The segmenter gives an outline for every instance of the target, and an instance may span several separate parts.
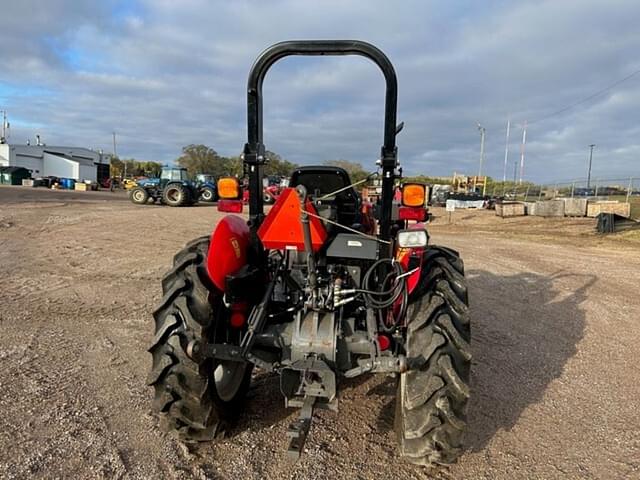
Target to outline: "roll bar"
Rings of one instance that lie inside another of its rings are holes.
[[[397,99],[397,81],[394,68],[387,56],[376,47],[366,42],[354,40],[304,40],[302,41],[288,41],[275,44],[263,51],[252,66],[249,74],[247,88],[247,119],[248,141],[245,145],[244,152],[245,171],[249,174],[249,187],[250,191],[249,210],[252,230],[257,229],[263,218],[262,171],[265,160],[265,150],[263,142],[263,101],[262,88],[264,79],[270,67],[279,60],[285,57],[295,55],[313,56],[328,55],[359,55],[371,60],[382,70],[386,83],[384,133],[384,140],[381,153],[383,176],[382,208],[380,222],[382,237],[388,238],[391,219],[391,204],[393,195],[394,172],[397,162],[397,157],[395,140],[396,134]]]

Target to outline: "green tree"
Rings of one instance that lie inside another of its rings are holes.
[[[123,175],[130,177],[141,176],[145,175],[144,169],[139,162],[134,159],[123,159],[124,166],[124,170]]]
[[[177,159],[176,163],[181,166],[187,168],[189,174],[193,176],[198,173],[211,174],[211,175],[220,176],[228,175],[228,160],[222,157],[212,148],[202,144],[193,144],[183,147],[181,156]]]
[[[267,162],[264,171],[265,175],[286,176],[290,176],[294,169],[297,168],[297,165],[283,158],[275,152],[267,151],[265,155]]]
[[[342,168],[347,171],[348,174],[352,183],[355,183],[367,177],[367,176],[371,172],[367,172],[360,163],[350,161],[342,159],[337,160],[329,160],[324,162],[324,165],[334,166]]]
[[[144,170],[146,175],[152,177],[159,177],[161,173],[162,165],[162,164],[157,162],[151,161],[146,161],[148,162],[144,162]]]
[[[121,178],[123,175],[124,167],[124,163],[116,156],[112,156],[110,162],[110,176],[113,177],[117,177]]]
[[[243,177],[243,164],[242,159],[238,156],[231,157],[225,158],[225,165],[227,169],[227,176],[235,176],[239,178]]]
[[[146,176],[157,177],[160,175],[162,164],[158,162],[150,161],[138,161],[134,159],[124,159],[122,160],[117,157],[112,157],[110,164],[110,175],[113,177],[117,177],[121,178],[125,177]]]
[[[428,184],[452,185],[452,177],[432,177],[424,175],[419,175],[417,176],[405,176],[402,180],[408,183],[413,182]]]
[[[213,148],[200,144],[193,144],[183,147],[181,156],[175,161],[180,166],[185,167],[192,176],[198,173],[210,174],[217,177],[226,176],[234,176],[241,177],[244,175],[242,159],[238,156],[226,157],[219,155]],[[270,151],[266,151],[266,158],[267,161],[264,170],[265,175],[274,175],[289,176],[297,165],[283,158],[279,155]]]

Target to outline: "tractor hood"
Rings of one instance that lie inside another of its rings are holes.
[[[143,179],[136,182],[138,186],[144,187],[147,186],[155,186],[159,185],[161,179],[157,178],[146,178],[148,179]]]

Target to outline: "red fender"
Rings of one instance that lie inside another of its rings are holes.
[[[247,263],[247,253],[249,245],[250,235],[249,227],[244,219],[238,216],[232,215],[226,215],[218,224],[211,236],[209,249],[207,257],[207,273],[214,284],[220,291],[224,291],[225,287],[225,280],[226,276],[235,272]]]

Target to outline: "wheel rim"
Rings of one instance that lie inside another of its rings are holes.
[[[212,196],[212,192],[210,190],[206,189],[207,190],[204,190],[202,194],[202,198],[207,201],[211,200]]]
[[[180,193],[178,189],[173,188],[168,190],[166,195],[168,200],[172,202],[178,202],[180,199]]]
[[[239,390],[243,382],[246,369],[246,364],[241,362],[220,362],[214,371],[214,376],[216,391],[221,400],[226,401],[231,401],[235,396]]]
[[[135,200],[139,202],[140,202],[143,200],[144,196],[143,197],[143,192],[138,190],[133,193],[134,199]]]

